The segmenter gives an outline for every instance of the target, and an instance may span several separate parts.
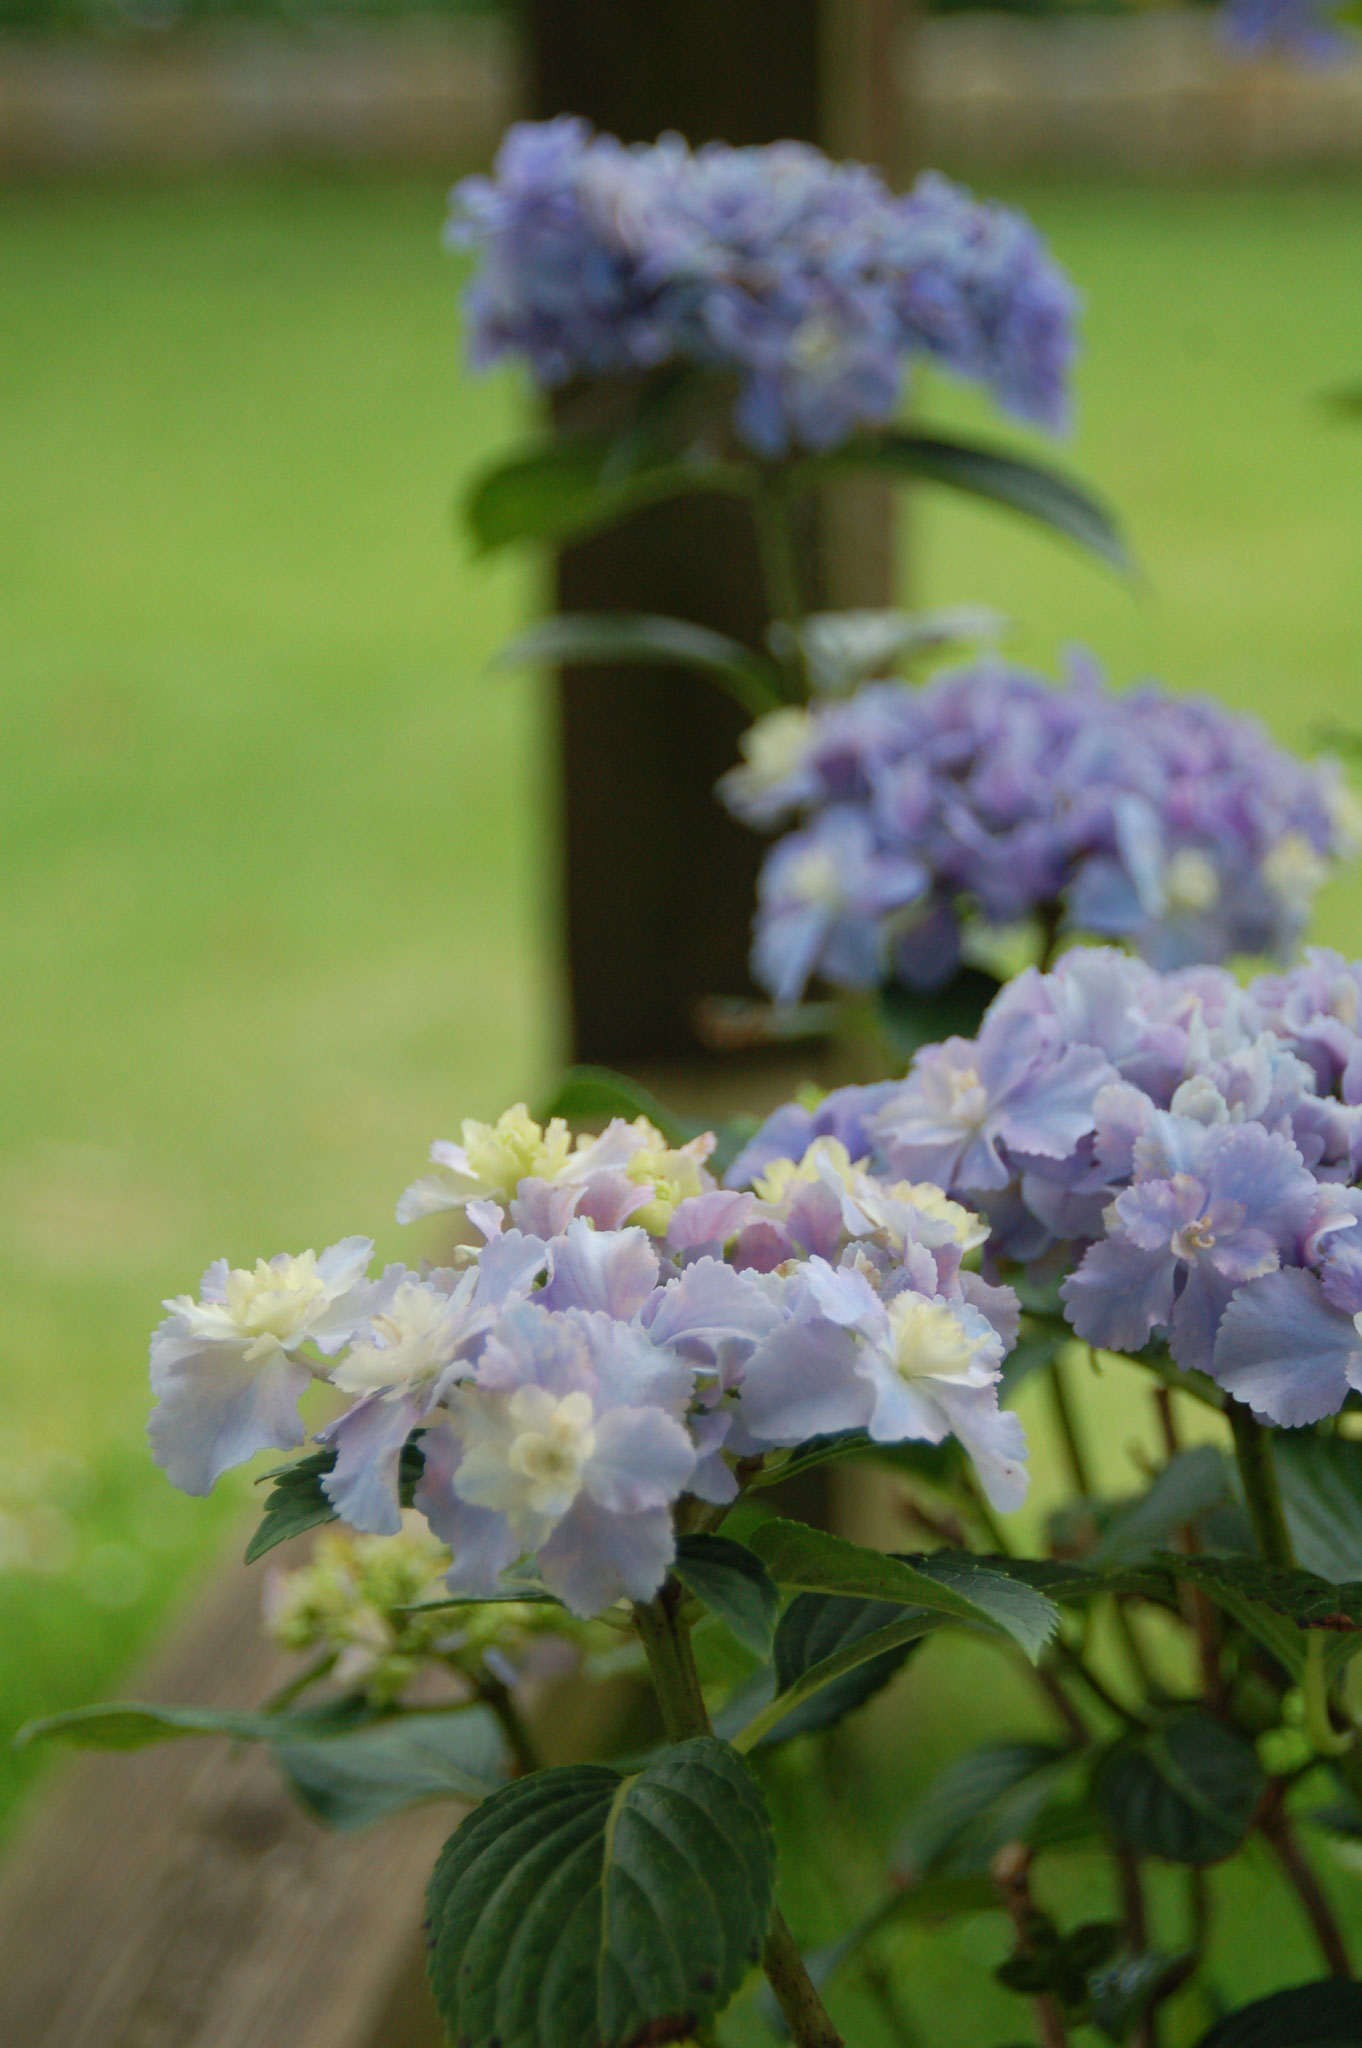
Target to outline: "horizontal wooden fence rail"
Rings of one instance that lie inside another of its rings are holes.
[[[161,39],[124,43],[66,37],[0,36],[0,178],[293,162],[327,165],[389,164],[453,168],[486,158],[516,107],[514,51],[499,22],[415,16],[394,22],[312,27],[239,22],[170,32]],[[1211,8],[1050,19],[971,13],[921,20],[904,38],[899,67],[905,118],[916,158],[973,175],[992,169],[1079,166],[1154,175],[1362,164],[1362,58],[1330,67],[1238,58],[1223,48]]]

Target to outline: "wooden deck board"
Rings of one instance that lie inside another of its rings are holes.
[[[173,1742],[133,1754],[93,1754],[75,1758],[11,1846],[0,1870],[0,2043],[5,2048],[435,2048],[442,2035],[420,1978],[419,1928],[425,1879],[459,1811],[447,1803],[419,1808],[356,1837],[329,1834],[301,1814],[260,1749],[209,1738]],[[126,1696],[209,1705],[256,1706],[289,1670],[259,1630],[259,1574],[233,1566],[214,1581],[153,1667],[129,1684]]]

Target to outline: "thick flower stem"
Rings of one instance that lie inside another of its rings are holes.
[[[778,1907],[773,1913],[763,1956],[764,1970],[774,1995],[798,2048],[843,2048],[842,2040],[808,1973],[795,1940]]]
[[[1227,1405],[1238,1468],[1244,1490],[1246,1506],[1256,1542],[1264,1562],[1276,1567],[1291,1568],[1296,1561],[1284,1513],[1273,1455],[1271,1432],[1258,1422],[1244,1404],[1231,1400]]]
[[[675,1742],[712,1733],[695,1665],[688,1629],[678,1618],[683,1590],[670,1579],[653,1601],[634,1605],[634,1621],[646,1656],[668,1740]],[[798,2048],[844,2048],[840,2036],[818,1994],[783,1916],[774,1910],[763,1956],[764,1971]]]
[[[634,1622],[645,1652],[668,1741],[675,1742],[712,1733],[699,1682],[687,1630],[677,1617],[682,1589],[670,1580],[652,1601],[634,1606]]]

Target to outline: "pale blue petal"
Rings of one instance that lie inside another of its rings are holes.
[[[148,1424],[154,1458],[177,1488],[192,1495],[207,1495],[220,1475],[263,1449],[296,1449],[306,1435],[297,1408],[311,1377],[308,1368],[276,1350],[263,1359],[249,1360],[247,1343],[235,1340],[198,1340],[158,1333],[152,1339],[151,1382],[158,1399]]]
[[[1285,1269],[1247,1283],[1237,1291],[1222,1316],[1210,1371],[1219,1383],[1263,1419],[1291,1428],[1317,1421],[1340,1410],[1351,1386],[1362,1384],[1362,1339],[1352,1317],[1331,1306],[1314,1276],[1299,1269]]]
[[[600,1231],[578,1217],[551,1247],[552,1269],[549,1281],[537,1298],[543,1307],[552,1310],[574,1308],[600,1311],[625,1320],[641,1309],[657,1285],[659,1270],[658,1257],[645,1231],[635,1227],[616,1232]]]
[[[611,1515],[584,1495],[580,1497],[538,1553],[538,1564],[545,1584],[578,1616],[596,1615],[621,1596],[642,1602],[659,1591],[676,1551],[671,1516],[665,1508],[632,1515]]]

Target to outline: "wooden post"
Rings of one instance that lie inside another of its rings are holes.
[[[744,714],[687,672],[650,668],[576,668],[564,674],[559,691],[565,903],[574,1056],[625,1068],[705,1062],[692,1022],[694,1007],[705,995],[750,991],[746,961],[760,841],[718,809],[712,785],[734,760]],[[629,140],[650,140],[670,128],[696,143],[715,138],[743,145],[790,137],[825,142],[838,152],[897,162],[892,40],[898,0],[567,0],[526,0],[528,102],[536,118],[572,111]],[[618,609],[674,613],[758,645],[766,615],[747,509],[730,501],[695,499],[648,509],[611,532],[563,550],[557,564],[557,601],[562,610]],[[893,594],[893,550],[886,494],[855,491],[820,509],[820,603],[888,604]]]

